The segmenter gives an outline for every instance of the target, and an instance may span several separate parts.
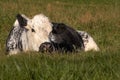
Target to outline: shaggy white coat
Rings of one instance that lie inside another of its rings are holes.
[[[22,38],[22,42],[25,42],[23,41],[26,37],[27,41],[27,44],[28,48],[28,49],[26,49],[27,47],[23,48],[24,50],[25,48],[24,52],[26,50],[39,51],[39,47],[41,43],[48,42],[49,42],[49,40],[48,36],[52,29],[51,24],[52,23],[50,23],[48,18],[42,14],[40,14],[33,17],[33,19],[29,20],[28,21],[27,27],[26,25],[25,28],[28,29],[28,31],[24,33],[23,34],[21,38]],[[34,31],[36,32],[32,32],[31,28],[32,29],[36,30]],[[24,43],[22,44],[24,45],[26,42]],[[24,35],[25,34],[27,35]]]
[[[24,52],[29,51],[39,51],[39,46],[42,44],[40,43],[49,42],[49,40],[48,36],[52,29],[52,25],[48,18],[49,17],[47,17],[42,14],[37,14],[39,15],[35,15],[32,19],[27,18],[25,15],[21,15],[27,20],[27,26],[24,26],[25,29],[23,31],[21,35],[20,40],[22,43],[21,42],[22,48],[22,49]],[[10,45],[14,45],[14,39],[12,38],[15,38],[14,35],[10,35],[10,37],[9,35],[10,39],[7,44],[9,43]],[[13,54],[17,54],[20,50],[19,48],[15,49],[9,51],[9,55]],[[14,30],[15,28],[17,29],[21,28],[20,27],[18,20],[16,20],[13,26],[14,26]],[[32,32],[32,30],[33,28],[35,32]],[[16,41],[15,41],[16,43],[18,42]],[[9,47],[8,45],[7,47]],[[13,32],[14,34],[14,31]],[[13,43],[10,43],[11,42]]]

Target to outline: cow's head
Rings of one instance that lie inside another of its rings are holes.
[[[38,51],[39,49],[40,44],[44,42],[48,42],[49,40],[48,36],[52,29],[52,24],[50,23],[48,18],[42,14],[35,15],[32,19],[27,18],[25,15],[18,14],[17,17],[18,22],[21,27],[24,28],[25,28],[26,33],[28,42],[28,46],[30,50],[33,50]]]

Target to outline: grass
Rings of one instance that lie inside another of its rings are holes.
[[[54,80],[119,80],[120,78],[120,1],[118,0],[62,0],[58,1],[54,0],[0,0],[0,80]],[[22,13],[28,16],[28,17],[32,17],[37,14],[42,13],[49,17],[50,20],[54,22],[63,22],[67,24],[76,29],[87,31],[88,33],[92,35],[101,50],[100,52],[86,52],[67,54],[56,53],[52,54],[42,54],[34,52],[28,52],[28,54],[20,54],[12,56],[9,56],[9,57],[5,55],[5,42],[10,30],[11,30],[13,24],[15,20],[15,17],[17,13]]]
[[[119,74],[120,74],[119,70],[120,68],[120,60],[118,60],[120,57],[120,55],[116,53],[115,54],[111,54],[107,53],[106,54],[102,53],[98,54],[87,53],[85,54],[55,54],[51,55],[37,54],[24,54],[13,56],[11,56],[7,58],[2,59],[0,62],[0,72],[1,74],[0,79],[3,80],[12,80],[16,79],[21,80],[58,80],[114,80],[119,80],[120,78]]]

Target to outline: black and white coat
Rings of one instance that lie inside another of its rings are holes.
[[[68,50],[72,51],[73,47],[72,45],[71,47],[72,43],[76,47],[80,49],[84,49],[84,51],[91,51],[89,50],[99,51],[99,48],[92,37],[86,32],[82,31],[76,31],[72,29],[69,27],[67,28],[68,32],[66,31],[65,30],[66,37],[70,39],[66,42],[65,39],[67,38],[58,37],[55,39],[55,37],[51,32],[53,31],[54,33],[55,27],[53,28],[53,26],[56,26],[58,23],[51,23],[47,17],[42,14],[35,15],[32,19],[30,19],[24,15],[19,14],[18,13],[17,18],[13,26],[13,28],[10,32],[6,41],[6,49],[9,55],[16,54],[21,51],[25,51],[23,52],[30,51],[39,51],[39,48],[41,44],[46,42],[51,42],[51,41],[56,44],[60,42],[60,40],[63,40],[63,44],[65,42],[66,45],[62,45],[62,47],[66,48],[66,50]],[[58,32],[61,32],[60,29],[57,29]],[[73,33],[71,37],[68,36],[72,33]],[[80,36],[80,38],[77,37]],[[74,41],[75,39],[77,41]],[[49,46],[46,47],[49,48]],[[48,43],[46,44],[49,45]],[[57,47],[59,46],[54,46]],[[67,26],[66,24],[65,26]],[[62,36],[64,37],[64,35]],[[71,41],[72,39],[73,41]],[[64,30],[64,27],[63,28]],[[68,45],[69,44],[71,45]],[[53,47],[52,48],[53,50]]]
[[[87,32],[83,31],[81,31],[77,30],[77,31],[82,38],[83,39],[84,47],[85,45],[84,51],[92,51],[90,50],[95,51],[99,51],[100,50],[98,46],[94,40],[92,36],[90,36]]]
[[[83,31],[81,31],[77,30],[77,31],[66,25],[62,23],[53,23],[53,27],[52,32],[51,32],[49,37],[51,42],[54,44],[59,45],[59,48],[60,47],[61,47],[60,45],[63,45],[61,46],[67,48],[71,48],[69,47],[72,46],[71,49],[73,49],[73,46],[75,47],[79,46],[77,45],[75,44],[80,44],[79,47],[83,50],[86,51],[91,51],[91,50],[95,51],[99,51],[99,48],[93,38],[93,37],[90,36],[87,32]],[[76,38],[78,37],[81,39]],[[63,29],[61,28],[64,27]]]
[[[18,14],[17,17],[17,18],[13,26],[13,28],[10,32],[8,37],[6,41],[6,49],[9,55],[16,54],[21,51],[25,51],[23,52],[30,51],[39,51],[39,47],[42,43],[47,42],[49,42],[49,40],[48,36],[52,29],[51,25],[52,27],[52,25],[48,18],[42,14],[35,15],[32,19],[27,18],[25,15]]]

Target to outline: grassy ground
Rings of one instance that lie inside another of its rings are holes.
[[[62,0],[58,1],[54,0],[0,0],[0,80],[120,80],[120,1],[118,0]],[[50,54],[52,55],[45,54],[41,54],[34,52],[27,52],[30,54],[21,54],[9,57],[5,55],[5,42],[11,28],[15,20],[15,17],[17,13],[22,13],[28,16],[28,17],[32,17],[37,14],[42,13],[49,17],[51,21],[56,22],[63,22],[67,24],[76,29],[87,31],[88,33],[92,35],[101,50],[100,52],[86,52],[67,54]]]

